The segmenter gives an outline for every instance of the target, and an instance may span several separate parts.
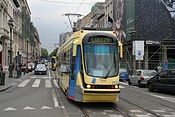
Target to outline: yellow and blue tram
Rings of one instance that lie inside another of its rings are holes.
[[[56,56],[52,56],[51,61],[51,68],[54,72],[56,69]]]
[[[72,36],[58,49],[57,54],[57,75],[58,83],[69,99],[80,102],[113,102],[118,101],[118,96],[120,92],[119,83],[119,58],[122,57],[122,44],[116,39],[115,32],[111,31],[89,30],[79,30],[81,31],[74,32]]]

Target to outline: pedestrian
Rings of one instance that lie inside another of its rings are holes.
[[[3,72],[3,68],[1,63],[0,66],[0,72]]]
[[[0,85],[5,85],[5,72],[3,70],[2,64],[0,64]]]
[[[26,72],[26,64],[23,63],[22,68],[21,67],[23,74],[24,76]]]

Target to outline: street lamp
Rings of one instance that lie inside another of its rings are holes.
[[[13,20],[11,17],[8,21],[8,23],[10,30],[10,58],[9,71],[9,78],[12,78],[13,76],[12,69],[13,71],[12,66],[13,68],[12,61],[12,51],[13,53],[12,46],[12,32],[14,24],[13,25]]]

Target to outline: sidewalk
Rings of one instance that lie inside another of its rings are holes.
[[[5,75],[5,85],[0,85],[0,92],[4,91],[19,83],[22,82],[25,77],[32,73],[33,72],[26,73],[24,76],[22,72],[22,76],[20,78],[12,77],[14,78],[9,78],[9,73],[8,71]],[[13,72],[13,76],[16,76],[16,72]]]

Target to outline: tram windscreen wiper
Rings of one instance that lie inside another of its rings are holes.
[[[110,68],[110,69],[104,78],[105,79],[108,77],[112,70],[114,68],[116,68],[116,61],[115,52],[113,52],[114,54],[113,53],[114,57],[114,67],[113,66],[112,64]]]
[[[113,68],[113,66],[112,64],[110,69],[104,78],[105,79],[108,77],[111,72]]]

